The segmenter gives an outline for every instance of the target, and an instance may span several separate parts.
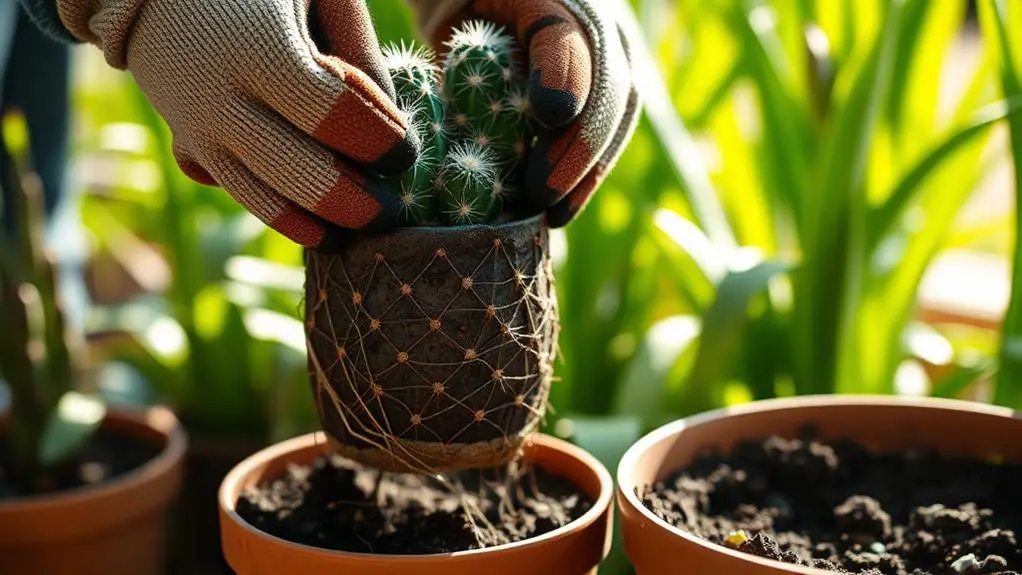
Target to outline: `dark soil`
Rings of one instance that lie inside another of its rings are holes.
[[[497,471],[461,473],[458,477],[465,497],[484,513],[492,528],[487,529],[477,516],[474,526],[467,518],[462,497],[435,480],[412,474],[384,474],[376,492],[379,472],[338,457],[318,459],[313,466],[295,466],[282,478],[249,491],[237,502],[237,511],[244,520],[267,533],[289,541],[325,549],[353,552],[397,555],[446,553],[474,549],[532,538],[556,529],[580,517],[591,507],[593,502],[569,482],[535,468],[509,488],[497,481]],[[510,491],[511,498],[501,497]]]
[[[877,454],[849,441],[826,443],[806,435],[804,439],[772,438],[742,443],[730,454],[706,453],[667,481],[638,491],[645,506],[665,521],[718,544],[766,558],[844,573],[866,573],[872,575],[969,575],[1022,573],[1022,551],[1017,538],[1022,535],[1022,464],[947,458],[922,450],[896,454]]]
[[[63,465],[44,474],[33,474],[30,485],[18,484],[9,475],[9,452],[6,444],[0,440],[0,501],[28,496],[48,494],[105,482],[137,469],[159,455],[163,446],[139,439],[102,430],[95,433],[76,458]]]

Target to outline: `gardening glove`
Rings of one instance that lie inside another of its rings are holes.
[[[394,87],[383,66],[379,46],[364,0],[180,0],[57,0],[61,21],[78,39],[99,45],[112,67],[128,70],[173,132],[175,155],[183,172],[201,183],[222,186],[240,204],[271,227],[302,246],[320,246],[340,229],[384,228],[394,223],[399,207],[395,196],[389,193],[377,175],[394,175],[410,168],[418,152],[418,141],[394,102]]]
[[[468,19],[483,19],[505,27],[527,52],[529,73],[528,95],[535,118],[541,125],[536,146],[527,160],[525,189],[530,200],[548,211],[550,226],[565,226],[582,209],[618,159],[634,131],[639,115],[640,103],[633,76],[629,39],[610,13],[607,0],[408,0],[416,12],[421,32],[439,52],[455,26]]]

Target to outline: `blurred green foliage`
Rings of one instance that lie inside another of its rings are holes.
[[[967,19],[966,2],[909,0],[610,0],[625,27],[640,35],[635,66],[646,109],[631,144],[589,207],[565,230],[554,231],[554,246],[563,331],[547,428],[594,451],[610,468],[638,435],[669,420],[727,404],[793,394],[902,392],[915,380],[914,393],[988,400],[1022,407],[1017,338],[1022,321],[1014,296],[1003,341],[995,331],[955,323],[924,324],[917,305],[920,282],[936,257],[948,249],[994,244],[1017,229],[1014,212],[964,226],[957,216],[991,172],[1022,161],[1018,66],[1022,59],[1022,8],[1004,0],[980,2],[982,27]],[[291,418],[274,398],[306,395],[303,368],[286,371],[282,357],[299,349],[269,338],[254,317],[298,321],[295,286],[283,288],[230,274],[228,270],[301,265],[297,253],[271,234],[256,232],[225,195],[183,181],[167,157],[168,140],[121,77],[114,89],[97,68],[78,94],[79,110],[86,110],[81,149],[113,154],[98,144],[104,135],[122,149],[125,138],[112,138],[113,122],[126,122],[156,139],[106,165],[119,181],[85,209],[98,241],[108,250],[130,235],[150,243],[170,261],[171,287],[153,306],[180,328],[188,351],[169,364],[151,348],[136,365],[151,372],[175,373],[161,388],[210,420],[246,428],[253,417]],[[401,0],[369,1],[382,42],[416,38],[412,17]],[[606,571],[624,569],[618,547]],[[1006,374],[995,378],[1000,356]]]
[[[268,442],[314,429],[316,418],[307,383],[304,332],[298,312],[304,279],[300,248],[262,225],[221,190],[200,186],[183,175],[172,156],[170,132],[129,77],[98,66],[93,53],[85,53],[76,98],[80,129],[77,146],[87,173],[81,215],[94,243],[97,260],[116,265],[98,270],[96,277],[118,269],[127,282],[94,307],[89,327],[98,361],[114,363],[136,377],[109,378],[107,392],[138,401],[162,401],[174,407],[195,438],[241,438]],[[102,278],[96,278],[93,287],[105,294]]]

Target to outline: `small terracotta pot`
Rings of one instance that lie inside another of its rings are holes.
[[[569,575],[595,575],[599,564],[609,553],[613,525],[611,504],[613,485],[609,472],[590,454],[564,441],[538,434],[525,446],[524,457],[547,471],[568,478],[595,501],[594,506],[579,519],[564,527],[529,540],[485,549],[448,554],[391,556],[340,552],[296,544],[270,535],[245,522],[235,511],[235,504],[245,488],[281,477],[291,464],[309,464],[330,449],[324,433],[315,433],[302,436],[278,444],[257,453],[240,464],[227,476],[220,490],[221,533],[225,557],[237,575],[279,575],[283,573],[300,573],[304,575],[335,575],[341,573],[364,575],[388,575],[399,573],[422,575],[444,575],[477,573],[487,575],[519,575],[523,573]]]
[[[163,447],[159,455],[139,468],[104,483],[61,492],[0,503],[0,573],[7,575],[161,575],[165,569],[165,540],[169,505],[178,492],[182,475],[182,464],[187,442],[185,432],[171,411],[163,408],[154,408],[142,411],[111,410],[102,425],[105,430],[134,437]]]
[[[626,452],[617,470],[618,488],[617,498],[621,513],[625,550],[639,575],[732,573],[746,575],[804,574],[829,575],[833,573],[763,559],[719,546],[664,522],[643,506],[635,490],[664,479],[690,462],[706,448],[728,449],[741,440],[777,435],[793,438],[800,436],[800,428],[808,424],[816,426],[822,438],[834,440],[847,437],[873,449],[892,451],[921,447],[934,449],[941,453],[981,458],[996,455],[1008,460],[1022,460],[1022,415],[1011,410],[983,404],[950,400],[860,396],[815,396],[792,399],[768,400],[702,414],[665,425],[645,436]]]
[[[388,471],[436,472],[497,466],[514,459],[525,440],[539,428],[549,395],[558,333],[558,312],[545,215],[497,224],[448,227],[427,226],[400,228],[386,234],[353,236],[344,246],[307,251],[305,313],[308,331],[310,372],[322,427],[342,456]]]

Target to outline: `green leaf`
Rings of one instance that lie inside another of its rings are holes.
[[[894,132],[899,134],[904,110],[903,105],[906,100],[905,96],[913,65],[920,60],[917,45],[922,33],[923,27],[926,22],[926,12],[933,3],[928,0],[907,0],[905,5],[901,28],[898,35],[894,67],[887,103],[887,112],[890,123]]]
[[[996,102],[979,111],[970,123],[953,130],[927,153],[917,161],[913,167],[906,171],[884,203],[869,214],[867,249],[867,253],[874,252],[882,239],[890,232],[899,217],[903,215],[915,196],[925,189],[922,185],[934,169],[943,165],[948,158],[977,137],[983,135],[996,123],[1017,113],[1022,107],[1022,98],[1014,97],[1007,100]]]
[[[106,404],[97,397],[71,391],[62,396],[47,423],[40,446],[39,460],[45,465],[54,465],[63,461],[82,447],[100,425],[106,414]]]
[[[634,72],[637,88],[643,97],[643,107],[664,150],[671,161],[670,166],[688,193],[694,209],[706,233],[715,243],[727,247],[736,246],[736,241],[694,140],[674,107],[669,93],[650,50],[646,45],[634,12],[625,0],[618,0],[618,13],[620,25],[632,34],[635,43],[632,47]]]
[[[791,168],[810,165],[809,156],[811,149],[810,106],[793,87],[798,82],[796,76],[801,68],[791,61],[785,53],[769,10],[761,1],[744,0],[732,3],[731,10],[727,13],[729,26],[743,43],[745,67],[749,72],[758,92],[762,108],[759,119],[763,124],[763,152],[768,156],[763,168],[778,199],[782,200],[791,211],[798,231],[803,228],[804,212],[797,207],[806,201],[810,184],[806,170]]]
[[[560,435],[590,453],[613,473],[625,451],[642,435],[642,425],[638,418],[629,416],[597,417],[574,414],[569,414],[559,427]]]
[[[1004,317],[1000,353],[1000,368],[993,401],[1000,405],[1022,408],[1022,353],[1022,240],[1016,235],[1013,257],[1012,286],[1008,309]],[[1022,11],[1017,4],[1009,5],[1002,0],[987,0],[979,4],[981,25],[986,32],[996,38],[997,51],[1002,93],[1007,99],[1022,95],[1022,86],[1015,49],[1022,34]],[[1022,117],[1012,116],[1009,121],[1012,163],[1014,171],[1015,217],[1016,229],[1022,229],[1022,208],[1017,205],[1022,199]]]
[[[711,408],[713,404],[712,391],[715,384],[722,380],[730,367],[740,341],[750,301],[755,295],[765,290],[774,277],[793,268],[792,264],[783,261],[771,260],[759,263],[749,269],[728,272],[718,287],[716,299],[704,315],[702,322],[703,329],[695,362],[683,393],[682,409],[685,414],[698,412]]]
[[[559,426],[570,441],[593,455],[607,468],[612,477],[616,476],[617,467],[625,452],[641,437],[642,427],[638,419],[630,417],[599,417],[569,416],[565,424]],[[616,517],[613,544],[609,555],[600,566],[600,573],[618,574],[626,572],[630,563],[624,553],[618,516]]]
[[[617,395],[614,401],[612,411],[616,415],[636,417],[646,425],[655,425],[665,417],[667,408],[664,404],[663,393],[669,375],[684,357],[691,356],[699,337],[700,328],[699,317],[680,315],[666,318],[655,323],[648,329],[635,356],[622,376],[616,391]]]
[[[801,392],[831,392],[841,381],[854,380],[855,361],[854,318],[860,302],[864,261],[862,257],[865,234],[867,157],[879,114],[880,105],[888,87],[892,68],[896,33],[902,0],[888,2],[878,37],[873,43],[864,62],[854,72],[850,88],[836,114],[823,142],[817,182],[819,189],[802,203],[811,226],[803,236],[804,264],[798,279],[795,313],[798,333],[799,371],[797,379],[804,387]]]
[[[2,134],[2,142],[7,152],[13,156],[21,156],[29,152],[29,135],[28,124],[24,114],[15,112],[5,112],[0,120],[0,134]]]
[[[989,358],[976,365],[959,365],[935,383],[931,395],[935,397],[956,399],[972,384],[982,378],[993,376],[996,372],[996,362]]]

